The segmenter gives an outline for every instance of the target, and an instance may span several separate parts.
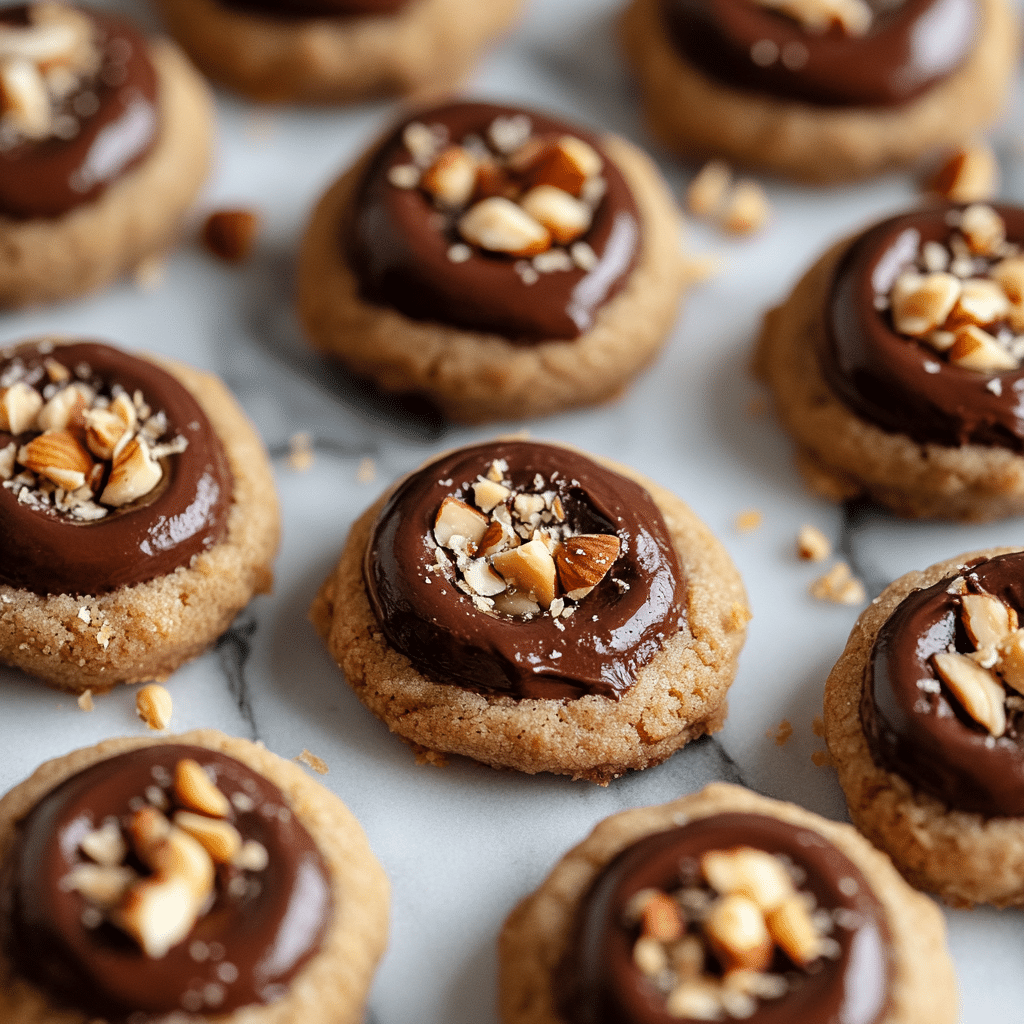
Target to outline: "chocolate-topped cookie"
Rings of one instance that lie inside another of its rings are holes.
[[[159,0],[158,6],[169,29],[202,71],[215,81],[261,102],[345,103],[393,93],[411,96],[439,95],[457,89],[477,61],[482,51],[511,26],[521,10],[522,0],[493,0],[487,4],[469,0]]]
[[[701,792],[661,806],[627,811],[607,819],[557,864],[545,882],[513,911],[500,935],[502,1024],[668,1024],[672,1021],[744,1019],[759,1024],[832,1024],[904,1024],[955,1021],[957,1014],[955,981],[938,910],[901,880],[887,860],[847,826],[830,822],[793,805],[770,800],[735,786],[713,784]]]
[[[207,90],[177,48],[165,41],[147,41],[132,24],[102,12],[88,12],[64,3],[41,3],[5,8],[0,14],[0,37],[4,54],[0,80],[5,98],[0,125],[0,306],[15,306],[70,297],[102,287],[168,247],[205,176],[209,160],[212,110]]]
[[[598,135],[543,114],[490,104],[462,102],[424,111],[402,121],[328,191],[313,214],[299,258],[299,310],[311,344],[389,391],[425,395],[453,420],[478,421],[525,417],[605,400],[617,394],[657,353],[675,317],[687,270],[679,250],[678,211],[652,163],[620,138]]]
[[[8,1024],[80,1024],[100,1018],[112,1024],[149,1024],[176,1019],[264,1024],[353,1024],[362,1020],[364,996],[386,939],[388,884],[357,822],[343,804],[292,764],[248,742],[206,730],[161,740],[114,739],[51,761],[0,800],[0,1014]]]
[[[829,182],[859,178],[914,161],[936,149],[970,142],[999,112],[1015,63],[1015,22],[1003,0],[899,0],[895,4],[863,0],[778,2],[774,0],[634,0],[622,21],[625,48],[643,92],[645,112],[654,133],[673,149],[688,156],[720,155],[737,162],[803,180]]]
[[[272,476],[259,439],[232,397],[217,379],[173,362],[141,357],[99,342],[44,338],[0,351],[0,534],[13,539],[0,566],[0,659],[64,689],[104,691],[118,683],[162,678],[209,646],[255,593],[268,591],[279,526]]]
[[[1024,662],[1024,633],[1018,621],[1024,610],[1024,553],[1011,548],[964,555],[898,579],[859,619],[843,655],[828,678],[825,706],[826,734],[854,822],[877,845],[887,851],[910,881],[956,904],[1024,905]]]
[[[1024,512],[1024,422],[1016,405],[1024,351],[1024,210],[979,205],[937,205],[890,218],[829,250],[804,276],[785,303],[766,316],[756,359],[757,369],[773,389],[780,418],[797,441],[799,466],[813,489],[834,500],[864,495],[903,515],[969,520],[992,519]]]
[[[355,523],[338,566],[323,584],[310,616],[359,698],[401,738],[430,752],[463,754],[485,763],[530,772],[549,771],[604,783],[628,770],[658,764],[689,740],[720,727],[749,613],[739,576],[722,547],[679,499],[623,468],[563,446],[507,439],[460,449],[432,461],[400,482]]]

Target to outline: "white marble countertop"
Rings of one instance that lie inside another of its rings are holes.
[[[307,609],[355,517],[389,482],[441,448],[485,438],[500,429],[447,429],[405,418],[370,400],[304,348],[292,306],[294,254],[301,227],[317,195],[389,118],[393,107],[379,103],[342,111],[260,108],[221,93],[218,161],[201,210],[239,204],[260,210],[265,220],[255,256],[238,269],[222,265],[187,243],[171,257],[162,286],[147,292],[127,283],[93,299],[0,318],[0,344],[43,332],[79,333],[181,358],[221,374],[252,416],[273,455],[285,531],[273,596],[256,599],[215,648],[171,677],[175,731],[207,725],[256,740],[287,758],[311,749],[331,767],[323,782],[354,809],[393,882],[392,935],[369,1004],[376,1024],[495,1024],[495,937],[506,914],[598,820],[622,808],[665,801],[716,779],[733,780],[838,819],[846,815],[834,772],[811,759],[825,744],[813,733],[824,681],[860,609],[816,603],[806,589],[821,567],[799,563],[792,553],[795,533],[803,522],[818,524],[875,594],[901,573],[968,550],[1021,540],[1021,520],[979,527],[902,522],[878,510],[834,508],[808,495],[794,471],[788,440],[770,416],[756,411],[763,394],[747,373],[750,350],[764,308],[781,298],[809,261],[833,238],[916,199],[917,182],[905,174],[839,190],[767,182],[774,214],[769,230],[749,240],[735,241],[695,226],[686,233],[688,249],[722,256],[723,272],[692,292],[657,365],[617,404],[527,424],[537,437],[563,440],[632,465],[685,498],[723,540],[744,575],[754,614],[723,732],[692,745],[659,767],[620,779],[605,789],[552,777],[527,777],[456,762],[443,769],[424,767],[354,698],[306,620]],[[613,129],[650,148],[613,39],[618,0],[534,0],[522,25],[485,60],[473,84],[473,94],[553,108],[582,122]],[[48,758],[111,736],[143,733],[128,687],[97,700],[94,712],[10,670],[0,670],[0,793]],[[948,911],[950,939],[960,978],[964,1023],[1024,1020],[1024,920],[1017,911]],[[1013,141],[1024,127],[1019,84],[1014,105],[996,138],[1008,169],[1006,197],[1024,201],[1024,166]],[[302,430],[315,440],[315,463],[304,473],[288,468],[288,440]],[[679,195],[693,171],[658,151],[661,167]],[[764,514],[759,530],[741,535],[734,518],[748,508]],[[795,728],[784,746],[772,739],[783,718]],[[359,466],[373,459],[375,480],[360,479]]]

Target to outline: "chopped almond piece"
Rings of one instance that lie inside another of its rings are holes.
[[[961,598],[962,618],[969,636],[977,648],[995,648],[1013,630],[1017,628],[1017,617],[1015,612],[999,599],[987,594],[964,594]]]
[[[771,961],[773,945],[762,911],[753,901],[739,894],[731,894],[721,898],[713,904],[703,922],[704,928],[714,952],[722,961],[726,971],[736,969],[764,971]]]
[[[555,598],[556,584],[556,564],[544,542],[535,538],[513,550],[493,555],[493,566],[510,585],[547,610]]]
[[[968,656],[954,652],[941,652],[933,656],[934,665],[939,676],[947,685],[966,712],[995,738],[1002,736],[1006,728],[1005,705],[1005,690],[989,671],[982,668]]]
[[[464,537],[475,547],[484,535],[488,525],[488,518],[467,503],[448,495],[442,502],[435,521],[434,530],[435,541],[443,547],[449,544],[453,536],[460,536]]]

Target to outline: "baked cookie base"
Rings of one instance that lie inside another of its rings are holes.
[[[116,181],[98,199],[83,204],[57,218],[13,220],[0,216],[0,309],[66,299],[101,289],[171,247],[185,214],[207,176],[212,152],[213,118],[212,100],[205,84],[175,45],[165,40],[149,40],[150,54],[158,79],[160,130],[152,149],[142,162]]]
[[[680,218],[675,204],[653,163],[637,149],[618,137],[604,136],[600,143],[624,176],[640,211],[642,247],[637,265],[622,290],[599,310],[592,328],[577,339],[516,346],[503,337],[413,320],[394,310],[363,301],[357,279],[346,262],[340,241],[352,216],[353,193],[363,176],[367,157],[332,186],[316,206],[301,247],[297,282],[299,314],[312,347],[343,362],[355,375],[371,378],[385,391],[425,396],[451,420],[473,422],[526,418],[611,400],[657,355],[676,318],[681,296],[691,272],[680,251]]]
[[[1016,66],[1019,35],[1015,18],[1003,0],[978,0],[983,20],[974,49],[958,70],[914,100],[897,106],[866,108],[821,107],[739,90],[713,81],[680,57],[668,38],[660,15],[660,0],[633,0],[622,19],[621,36],[625,52],[640,85],[645,116],[652,133],[670,149],[689,158],[723,157],[738,164],[817,184],[855,180],[911,163],[935,151],[972,142],[997,116]]]
[[[472,67],[482,48],[508,28],[518,15],[523,0],[415,0],[394,15],[302,19],[274,18],[231,9],[213,0],[158,0],[157,5],[169,30],[203,72],[213,80],[258,101],[277,102],[344,103],[386,94],[429,96],[457,89]]]
[[[107,691],[117,684],[167,678],[178,666],[203,652],[227,627],[255,593],[268,593],[272,585],[272,563],[279,541],[279,519],[273,477],[261,440],[230,392],[216,377],[172,361],[150,357],[184,384],[201,406],[223,446],[235,483],[225,536],[215,547],[195,557],[191,564],[156,579],[97,596],[39,595],[0,584],[0,660],[71,693]]]
[[[700,792],[659,806],[634,809],[614,815],[598,824],[590,836],[564,856],[540,887],[517,906],[504,925],[499,941],[499,1005],[503,1024],[565,1024],[555,1008],[550,976],[563,957],[578,905],[604,867],[621,851],[649,834],[712,815],[732,812],[762,814],[817,832],[838,848],[861,870],[882,907],[894,950],[894,975],[889,1008],[876,1024],[953,1024],[957,1019],[957,994],[953,967],[946,948],[944,919],[933,902],[907,888],[884,856],[875,850],[849,826],[831,822],[792,804],[772,800],[736,786],[715,782]]]
[[[665,519],[687,587],[687,628],[667,641],[659,653],[639,671],[635,685],[617,701],[593,694],[573,700],[533,699],[487,696],[428,680],[386,641],[370,606],[361,568],[374,521],[389,495],[385,495],[354,524],[338,564],[322,586],[312,606],[309,617],[361,701],[397,735],[429,758],[442,754],[460,754],[496,768],[510,768],[528,773],[550,772],[606,784],[626,771],[657,765],[690,740],[721,728],[727,711],[726,692],[733,679],[749,613],[740,576],[720,543],[680,499],[621,466],[599,458],[600,463],[646,486]]]
[[[291,983],[287,995],[270,1005],[251,1005],[226,1014],[187,1016],[196,1024],[362,1024],[364,999],[374,970],[387,942],[389,882],[370,848],[360,824],[343,803],[294,764],[252,743],[212,730],[199,730],[175,736],[122,738],[109,740],[44,763],[28,778],[0,800],[0,862],[6,857],[15,837],[15,825],[43,797],[63,781],[95,763],[137,748],[169,743],[198,745],[233,757],[281,788],[289,807],[313,838],[328,870],[335,913],[320,948]],[[53,1007],[45,994],[16,976],[8,959],[0,952],[0,1019],[6,1024],[98,1024],[92,1015]]]
[[[966,554],[903,576],[888,587],[860,616],[844,651],[827,679],[824,708],[825,736],[842,785],[852,821],[876,846],[885,851],[912,885],[934,892],[955,907],[987,902],[999,906],[1024,905],[1024,818],[990,818],[949,808],[939,800],[915,790],[904,778],[875,765],[860,720],[859,706],[872,648],[880,628],[910,591],[929,587],[974,558],[991,557],[1018,548],[1000,548]]]
[[[796,462],[810,488],[832,502],[866,496],[905,517],[946,519],[977,522],[1024,514],[1024,458],[1008,449],[969,444],[957,448],[918,443],[903,434],[890,433],[857,416],[831,392],[821,373],[817,354],[825,342],[823,311],[834,270],[850,239],[833,247],[805,274],[786,301],[766,314],[754,361],[755,372],[771,387],[778,416],[797,444]]]

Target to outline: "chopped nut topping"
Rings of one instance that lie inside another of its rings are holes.
[[[212,907],[218,886],[216,864],[231,864],[234,871],[256,873],[265,870],[269,861],[266,849],[258,842],[244,840],[236,827],[221,817],[212,817],[182,808],[180,780],[199,772],[219,799],[230,808],[231,802],[211,781],[197,762],[184,760],[176,765],[174,786],[169,793],[160,784],[146,787],[146,804],[125,819],[109,818],[98,828],[86,833],[78,846],[82,859],[61,880],[61,889],[81,895],[97,925],[105,919],[133,938],[149,958],[160,959],[173,947],[186,940],[199,920]],[[249,887],[248,879],[236,876],[220,898],[244,899]],[[153,805],[155,800],[167,809],[175,802],[178,806],[170,819]],[[135,868],[140,864],[151,873],[140,875]],[[206,794],[206,805],[219,803]]]
[[[164,413],[153,413],[140,392],[130,397],[117,383],[106,393],[102,382],[93,378],[88,365],[69,368],[50,356],[39,366],[28,367],[17,357],[6,367],[0,393],[0,428],[20,437],[11,454],[0,448],[0,482],[18,495],[19,500],[49,515],[62,515],[79,522],[96,520],[151,493],[165,475],[160,461],[187,449],[187,440],[179,435],[163,440],[169,429]]]
[[[667,1014],[703,1020],[753,1016],[759,1000],[775,1000],[801,984],[799,971],[814,971],[814,961],[840,950],[832,935],[841,911],[816,908],[813,894],[798,887],[798,871],[785,859],[759,849],[745,846],[705,852],[695,866],[681,866],[681,888],[671,893],[652,888],[638,890],[624,909],[623,926],[634,930],[633,959],[639,969],[663,995]],[[794,965],[784,974],[767,973],[782,954]]]
[[[827,32],[834,24],[838,26],[849,36],[862,36],[870,29],[873,18],[871,7],[862,0],[756,0],[763,6],[780,12],[796,21],[809,33],[820,34]]]

